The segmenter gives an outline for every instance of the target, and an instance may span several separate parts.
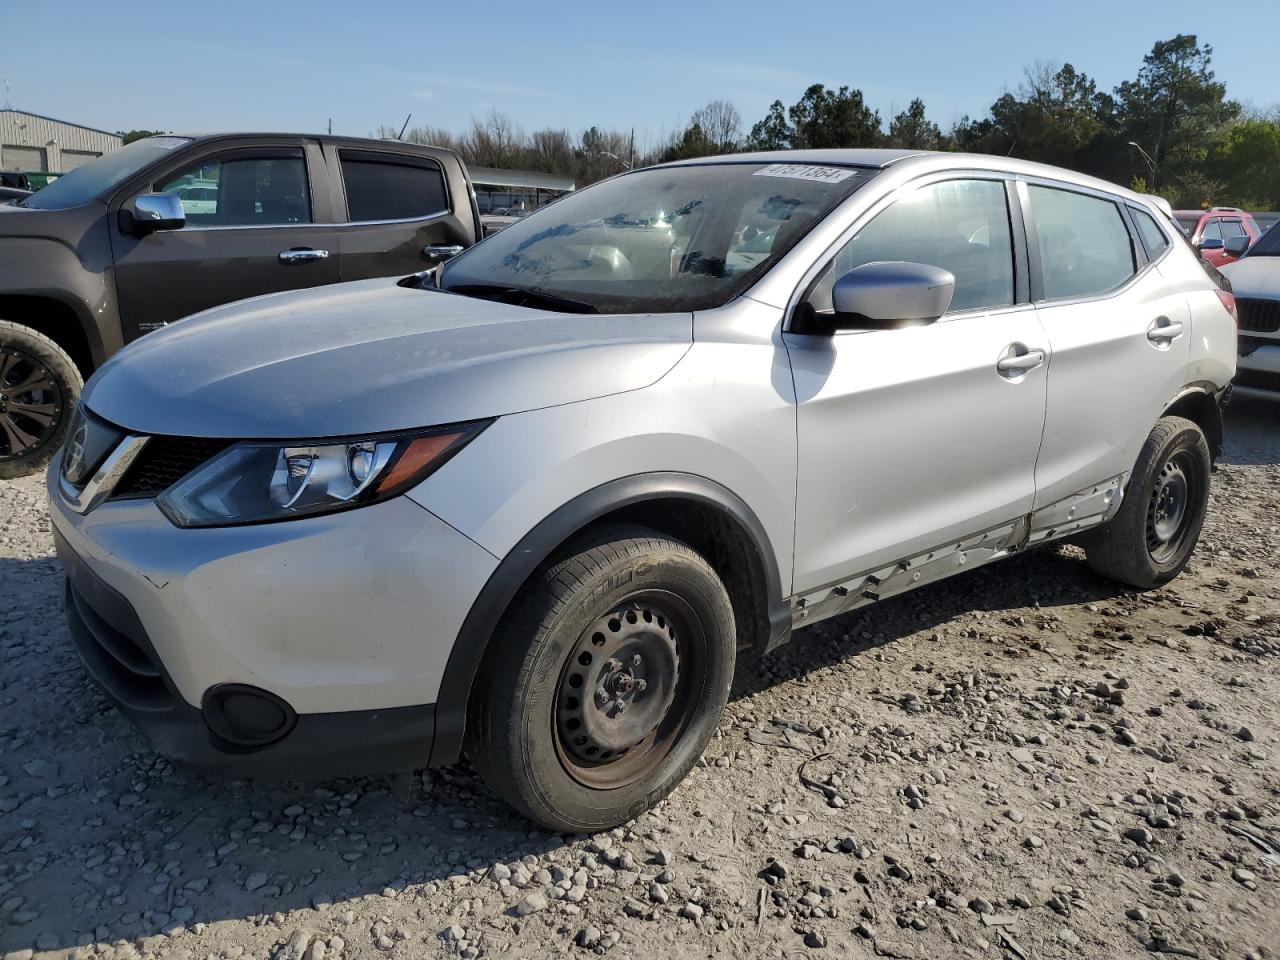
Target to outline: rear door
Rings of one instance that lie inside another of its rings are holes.
[[[338,206],[347,221],[339,225],[342,280],[405,275],[436,265],[474,242],[473,233],[461,227],[459,212],[471,223],[472,202],[468,191],[456,190],[461,178],[449,178],[443,159],[424,154],[397,152],[389,146],[326,144],[326,158],[330,169],[337,172]]]
[[[1027,224],[1033,298],[1051,348],[1048,372],[1048,400],[1044,434],[1036,467],[1036,506],[1037,510],[1131,471],[1143,443],[1164,408],[1182,387],[1189,353],[1190,315],[1185,295],[1173,291],[1159,269],[1171,245],[1160,246],[1153,234],[1150,258],[1132,232],[1131,221],[1115,198],[1074,186],[1045,181],[1026,181],[1018,184]],[[1149,219],[1143,226],[1163,234],[1166,228]]]
[[[322,191],[312,191],[316,179],[301,140],[211,150],[194,157],[186,154],[114,203],[115,210],[142,192],[175,193],[182,200],[187,221],[182,229],[156,232],[140,237],[121,232],[117,216],[111,217],[116,289],[127,340],[208,307],[263,294],[336,282],[339,278],[335,227],[315,221],[329,219]]]

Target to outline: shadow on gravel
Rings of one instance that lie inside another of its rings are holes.
[[[1271,465],[1280,463],[1280,445],[1275,441],[1280,429],[1280,400],[1273,401],[1244,397],[1234,397],[1227,406],[1224,415],[1224,450],[1221,462],[1236,465]]]
[[[408,883],[464,884],[463,875],[555,849],[572,840],[533,828],[492,797],[465,765],[427,773],[413,805],[399,803],[380,779],[360,779],[323,784],[223,781],[175,768],[148,749],[142,738],[90,684],[69,644],[58,607],[60,580],[56,560],[0,560],[0,582],[30,616],[0,617],[0,901],[0,953],[37,945],[64,950],[85,943],[130,941],[193,924],[255,917],[369,896],[393,896]],[[1047,607],[1106,599],[1116,588],[1092,575],[1079,559],[1046,549],[1000,563],[799,633],[791,645],[760,663],[742,665],[733,695],[740,698],[977,609],[995,612],[1038,604]]]
[[[997,613],[1030,607],[1048,608],[1107,600],[1125,592],[1124,588],[1092,573],[1079,553],[1071,555],[1056,547],[1045,547],[1025,553],[821,623],[796,633],[790,644],[756,664],[744,664],[735,680],[733,698],[748,696],[781,682],[802,678],[816,671],[917,632],[932,630],[975,611]],[[1024,629],[1016,624],[1008,625],[1008,633]]]

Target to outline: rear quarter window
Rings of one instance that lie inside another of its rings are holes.
[[[1171,242],[1168,236],[1153,217],[1145,211],[1132,206],[1130,209],[1140,237],[1149,257],[1154,260],[1169,246]]]

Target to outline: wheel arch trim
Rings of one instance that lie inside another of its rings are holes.
[[[449,653],[435,707],[435,727],[430,766],[440,766],[456,762],[461,753],[472,686],[497,625],[524,583],[561,544],[594,522],[618,510],[650,501],[669,499],[691,501],[722,511],[746,531],[754,546],[767,589],[766,607],[769,624],[769,650],[790,635],[792,619],[790,605],[784,596],[775,552],[760,520],[742,499],[719,483],[699,475],[675,472],[659,472],[634,475],[610,481],[576,496],[543,519],[507,553],[474,600]]]
[[[1224,427],[1219,397],[1224,393],[1225,388],[1220,388],[1207,380],[1186,384],[1165,406],[1160,416],[1183,416],[1199,424],[1206,434],[1212,459],[1216,460],[1222,453],[1224,438]]]

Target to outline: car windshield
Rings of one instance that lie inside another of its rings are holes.
[[[39,209],[59,210],[79,206],[98,196],[136,172],[189,140],[181,137],[152,137],[139,140],[81,166],[58,178],[19,203],[20,206]]]
[[[449,262],[440,272],[438,287],[459,293],[578,312],[676,312],[716,307],[739,295],[838,204],[870,179],[876,170],[839,166],[723,162],[656,168],[625,174],[566,197],[521,219]]]
[[[1245,255],[1246,257],[1265,256],[1280,256],[1280,222],[1271,225],[1265,233],[1250,247]]]

